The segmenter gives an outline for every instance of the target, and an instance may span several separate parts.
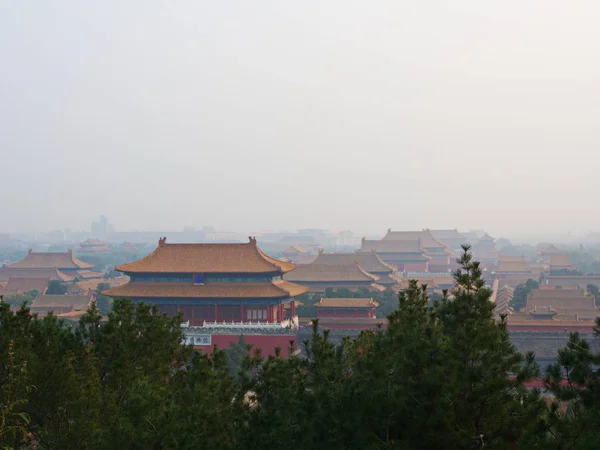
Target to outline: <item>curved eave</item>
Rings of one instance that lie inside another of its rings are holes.
[[[205,285],[196,285],[188,283],[167,282],[163,283],[143,282],[132,282],[100,292],[101,294],[114,298],[128,297],[135,298],[238,298],[263,298],[282,299],[300,295],[308,291],[308,287],[282,280],[275,282],[241,283],[209,283]]]

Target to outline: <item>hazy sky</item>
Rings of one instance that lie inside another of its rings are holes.
[[[496,234],[599,230],[600,149],[600,3],[593,1],[536,0],[470,1],[280,1],[150,1],[0,1],[0,109],[1,231],[26,231],[64,228],[85,229],[101,214],[107,215],[119,230],[180,229],[186,225],[242,230],[318,227],[384,233],[386,229],[420,229],[424,227],[485,228]]]

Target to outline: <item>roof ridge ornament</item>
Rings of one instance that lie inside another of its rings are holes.
[[[249,236],[249,243],[255,246],[257,245],[256,237]]]
[[[161,247],[165,245],[166,243],[166,236],[164,237],[159,238],[159,242],[158,243],[159,247]]]

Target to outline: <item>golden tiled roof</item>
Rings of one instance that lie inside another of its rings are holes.
[[[83,279],[98,279],[103,278],[104,274],[102,273],[89,270],[83,270],[77,272],[76,277]]]
[[[82,310],[86,309],[92,298],[88,295],[59,295],[39,294],[33,302],[32,305],[32,310],[35,308],[61,308],[69,306],[74,310]]]
[[[72,281],[74,277],[54,268],[48,269],[13,268],[8,266],[0,267],[0,280],[7,281],[12,277],[25,278],[47,278],[53,280]]]
[[[4,289],[0,289],[0,293],[22,293],[30,291],[35,290],[41,293],[45,291],[49,283],[50,278],[28,278],[10,277]]]
[[[367,252],[363,253],[320,253],[313,264],[331,264],[346,265],[357,264],[366,271],[372,273],[390,273],[396,270],[394,267],[386,263],[379,258],[375,252]]]
[[[387,234],[381,240],[388,241],[412,241],[420,239],[422,247],[426,249],[435,248],[444,248],[448,246],[434,238],[432,234],[429,230],[417,231],[393,231],[389,228]]]
[[[294,282],[338,282],[343,281],[348,282],[363,281],[370,282],[377,281],[379,277],[369,273],[356,264],[343,265],[335,264],[310,264],[308,265],[300,265],[293,271],[283,276],[285,279]]]
[[[531,291],[527,299],[527,309],[533,309],[534,307],[547,306],[555,308],[560,311],[576,310],[580,310],[584,309],[597,311],[594,297],[588,294],[582,289],[557,289],[553,290],[541,289],[536,289]]]
[[[374,308],[378,306],[378,303],[371,298],[321,298],[321,300],[315,304],[316,307],[333,308]]]
[[[531,273],[527,266],[524,260],[510,261],[500,260],[496,273]]]
[[[86,263],[75,257],[71,251],[67,252],[58,252],[54,253],[50,252],[33,252],[30,250],[23,260],[7,265],[8,268],[29,269],[89,269],[95,266],[92,264]]]
[[[281,252],[282,254],[289,253],[306,253],[309,251],[307,250],[299,245],[300,244],[294,244],[289,247]]]
[[[552,255],[550,258],[550,267],[551,271],[554,267],[571,267],[571,264],[570,259],[568,254],[562,254],[558,255]]]
[[[464,236],[459,233],[457,229],[436,230],[428,229],[428,230],[436,240],[444,242],[444,239],[453,240],[460,240],[458,239],[466,240]]]
[[[540,255],[541,254],[545,256],[558,255],[562,255],[566,253],[562,250],[561,250],[554,245],[553,246],[552,244],[540,251]]]
[[[419,239],[407,240],[369,240],[363,239],[361,249],[357,252],[362,253],[370,253],[374,252],[379,253],[413,253],[424,254],[425,250],[420,240]]]
[[[189,283],[173,282],[132,282],[103,291],[102,294],[112,297],[141,297],[152,298],[156,297],[165,298],[282,298],[293,297],[307,292],[309,288],[286,281],[277,281],[273,282],[233,282],[207,283],[203,285],[197,285]]]
[[[166,238],[162,238],[156,249],[146,257],[136,261],[117,266],[116,270],[128,273],[228,273],[267,273],[280,272],[284,273],[294,269],[294,264],[278,260],[265,254],[257,247],[255,238],[251,238],[249,243],[205,244],[166,244]]]

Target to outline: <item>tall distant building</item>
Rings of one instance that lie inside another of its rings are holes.
[[[99,238],[104,237],[109,234],[115,231],[114,227],[103,214],[99,219],[99,220],[91,224],[91,232],[94,237]]]

